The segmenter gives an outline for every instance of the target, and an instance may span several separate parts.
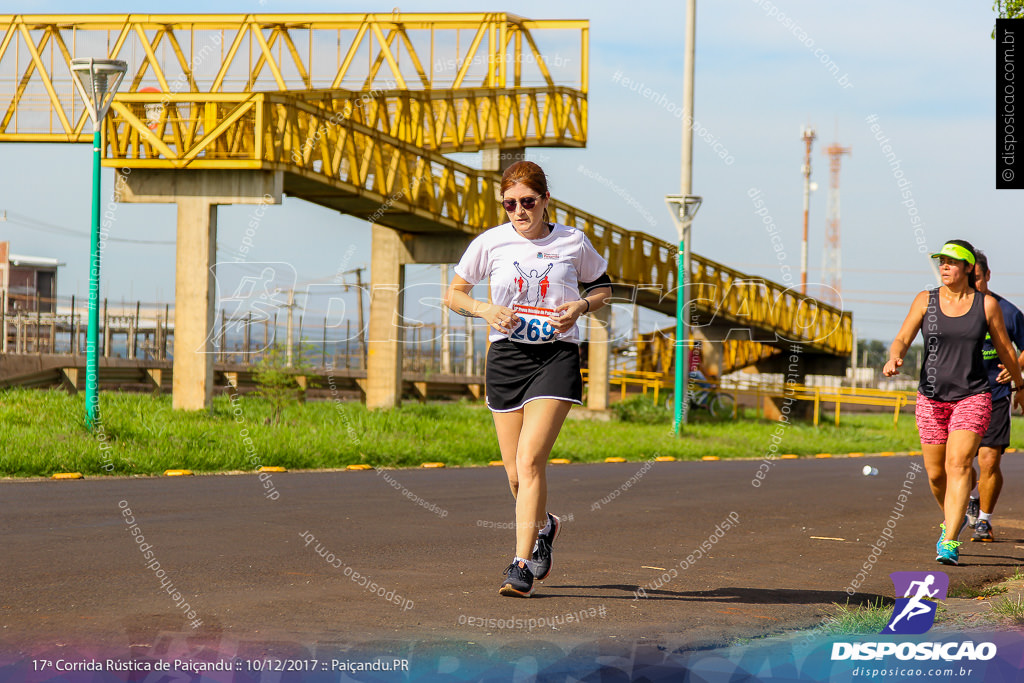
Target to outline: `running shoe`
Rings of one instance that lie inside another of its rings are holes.
[[[959,552],[958,548],[962,544],[958,541],[943,541],[939,548],[936,560],[942,564],[956,566],[959,564]]]
[[[548,521],[551,529],[546,533],[540,533],[534,547],[531,559],[534,563],[537,571],[535,579],[541,581],[545,580],[550,573],[552,562],[552,545],[560,530],[560,518],[547,512]]]
[[[973,529],[975,528],[978,522],[978,517],[980,513],[980,500],[976,498],[970,498],[966,512],[967,520],[967,526]]]
[[[533,585],[534,577],[524,561],[511,563],[504,572],[506,578],[499,589],[499,593],[504,596],[529,598],[533,592]]]
[[[992,542],[994,539],[992,533],[992,528],[990,522],[987,520],[979,520],[977,523],[975,532],[970,540],[973,542],[981,541],[982,542]]]

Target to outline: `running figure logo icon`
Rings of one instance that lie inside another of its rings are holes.
[[[528,273],[523,269],[518,261],[512,262],[520,276],[515,278],[516,291],[517,299],[533,306],[541,306],[550,286],[548,275],[555,264],[548,264],[547,269],[542,272],[532,268]]]
[[[949,576],[942,572],[894,572],[890,574],[896,594],[904,597],[897,598],[892,617],[881,633],[910,635],[926,633],[933,625],[937,608],[937,601],[944,601],[947,596]]]

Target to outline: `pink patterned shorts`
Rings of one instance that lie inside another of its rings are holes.
[[[947,402],[937,401],[926,397],[919,392],[917,398],[915,416],[922,444],[943,444],[947,442],[949,432],[960,430],[967,430],[983,436],[988,429],[991,415],[991,394],[987,392],[970,396],[955,402]]]

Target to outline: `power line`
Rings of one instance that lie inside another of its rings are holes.
[[[87,239],[91,237],[90,232],[76,230],[42,221],[7,210],[3,212],[6,218],[5,222],[29,229]],[[140,240],[127,238],[107,237],[105,241],[144,245],[167,246],[174,246],[177,241],[147,240]]]

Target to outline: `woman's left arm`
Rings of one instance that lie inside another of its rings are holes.
[[[605,306],[612,295],[612,282],[607,273],[608,262],[597,251],[587,237],[582,236],[579,250],[573,259],[573,265],[576,271],[580,289],[584,292],[580,299],[564,303],[556,307],[555,312],[548,318],[560,334],[571,329],[582,315],[596,311]]]

